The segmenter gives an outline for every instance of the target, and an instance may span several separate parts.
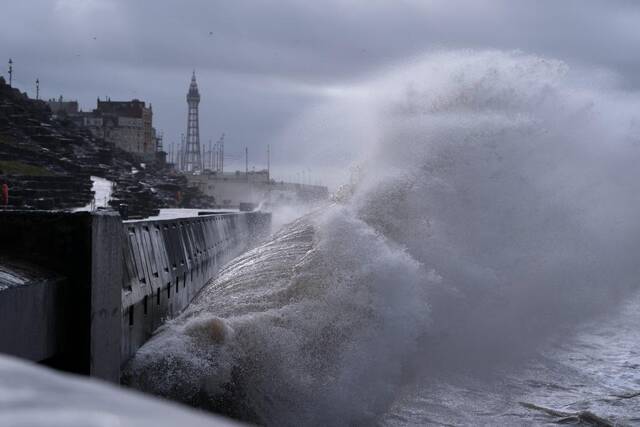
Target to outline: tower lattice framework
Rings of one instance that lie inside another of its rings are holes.
[[[187,96],[188,110],[188,120],[186,140],[183,157],[183,170],[186,172],[193,172],[202,171],[203,167],[202,163],[200,143],[199,132],[199,123],[198,106],[200,101],[200,97],[196,80],[195,72],[194,70]]]

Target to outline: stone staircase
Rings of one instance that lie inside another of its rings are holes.
[[[89,176],[32,176],[0,175],[0,182],[8,184],[9,190],[9,206],[3,206],[4,209],[69,209],[83,207],[91,203],[93,199],[92,183]]]
[[[10,188],[9,208],[62,209],[86,206],[92,199],[90,176],[102,177],[115,183],[110,205],[117,209],[122,204],[127,204],[130,217],[144,217],[154,215],[163,207],[191,207],[206,208],[215,206],[213,199],[209,198],[196,189],[188,188],[186,177],[156,165],[148,164],[143,168],[140,163],[133,155],[117,148],[101,139],[94,138],[88,130],[76,126],[70,121],[53,119],[46,102],[30,99],[16,89],[8,86],[0,75],[0,180],[6,181]]]

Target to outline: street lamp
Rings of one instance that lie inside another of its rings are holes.
[[[12,69],[13,62],[11,58],[10,58],[8,63],[9,65],[9,69],[8,74],[9,72],[9,86],[12,86],[12,81],[13,67]]]

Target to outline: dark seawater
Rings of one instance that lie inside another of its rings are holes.
[[[640,307],[640,294],[635,294],[612,314],[582,326],[576,335],[556,340],[524,361],[516,368],[498,370],[485,376],[461,375],[443,378],[406,389],[380,423],[387,426],[421,425],[601,425],[621,426],[640,425]]]

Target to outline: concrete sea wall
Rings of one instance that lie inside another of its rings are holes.
[[[5,353],[44,363],[66,371],[94,376],[113,381],[119,376],[119,366],[114,366],[113,361],[120,357],[120,320],[121,316],[120,285],[122,278],[122,224],[119,216],[112,212],[93,214],[86,212],[73,213],[50,211],[0,211],[0,263],[12,271],[14,285],[0,290],[0,306],[14,308],[3,312],[1,319],[9,327],[0,334],[1,349]]]
[[[238,212],[165,220],[122,221],[117,213],[111,212],[0,211],[0,352],[44,363],[63,370],[93,376],[115,382],[119,381],[121,367],[164,321],[180,313],[210,280],[214,278],[223,264],[247,249],[270,230],[270,214],[258,212]]]
[[[164,321],[180,313],[209,281],[215,277],[221,266],[245,250],[270,227],[270,215],[259,212],[241,212],[209,215],[192,218],[150,221],[130,221],[124,223],[124,256],[125,264],[122,297],[122,351],[121,360],[124,362],[134,355],[137,350]]]

